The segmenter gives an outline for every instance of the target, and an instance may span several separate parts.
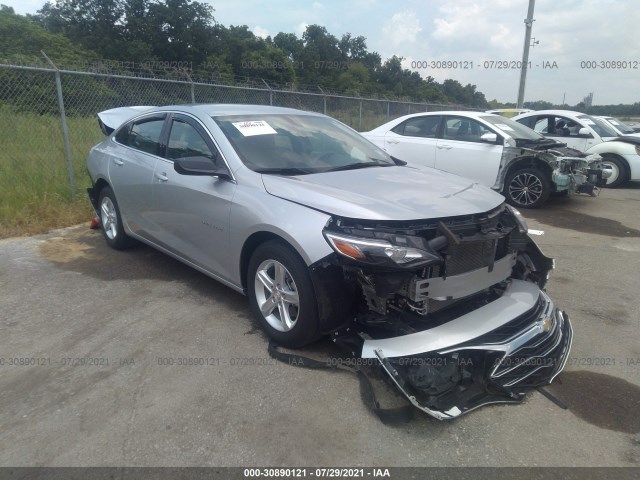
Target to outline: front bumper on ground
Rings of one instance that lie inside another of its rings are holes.
[[[556,308],[550,298],[531,283],[514,279],[502,296],[495,301],[445,324],[416,333],[387,339],[365,340],[362,347],[362,358],[377,358],[387,374],[413,405],[441,420],[454,418],[486,404],[520,402],[527,390],[550,383],[563,370],[571,347],[572,329],[568,316]],[[440,388],[448,382],[449,386]]]

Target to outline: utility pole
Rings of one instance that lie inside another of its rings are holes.
[[[535,0],[529,0],[529,3],[527,17],[524,21],[526,26],[521,71],[517,104],[517,108],[523,108],[525,86],[526,82],[527,66],[528,62],[532,28],[533,22],[533,15],[535,4]]]

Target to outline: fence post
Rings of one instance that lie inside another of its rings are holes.
[[[272,106],[273,106],[273,92],[271,88],[267,82],[263,79],[261,79],[269,91],[269,105]]]
[[[327,112],[327,98],[326,94],[319,85],[318,88],[322,93],[323,95],[323,112],[326,116]]]
[[[390,102],[391,101],[387,100],[387,105],[386,118],[387,116],[386,120],[389,121],[390,117]]]
[[[361,98],[359,101],[359,126],[358,130],[361,131],[362,129],[362,110],[363,102]]]
[[[186,76],[190,83],[190,87],[191,101],[194,105],[196,103],[195,98],[195,92],[194,83],[192,79],[186,70],[185,68],[184,72],[185,76]]]
[[[43,51],[41,51],[42,54],[55,70],[55,78],[58,102],[63,134],[63,140],[65,151],[68,167],[68,174],[70,183],[72,198],[75,197],[76,193],[73,168],[72,156],[70,146],[68,128],[66,118],[60,72],[56,65],[55,65]]]

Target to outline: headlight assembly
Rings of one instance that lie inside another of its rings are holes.
[[[381,239],[357,237],[329,232],[325,232],[325,237],[335,251],[341,255],[357,261],[373,265],[386,266],[406,267],[421,266],[428,264],[436,264],[441,262],[441,258],[436,252],[431,252],[408,246],[395,245],[386,240]]]

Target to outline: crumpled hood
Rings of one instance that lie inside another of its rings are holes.
[[[377,220],[407,220],[436,218],[483,213],[500,205],[505,200],[501,195],[468,179],[431,169],[423,170],[410,167],[389,166],[287,177],[272,175],[262,175],[265,188],[272,195],[334,215],[350,218]]]

